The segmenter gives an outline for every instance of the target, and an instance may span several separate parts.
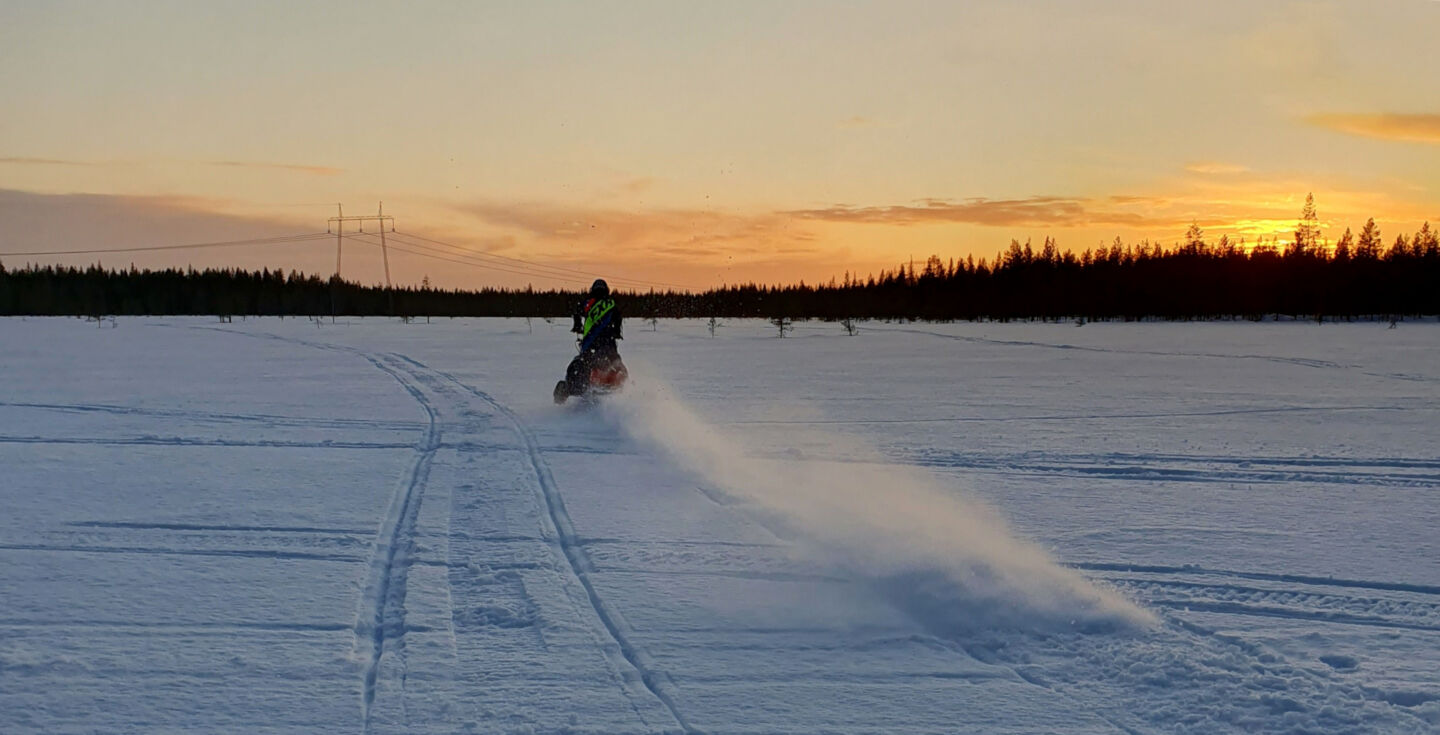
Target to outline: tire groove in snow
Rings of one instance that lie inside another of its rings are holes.
[[[432,372],[485,402],[507,418],[524,445],[541,490],[548,515],[556,531],[558,544],[567,563],[585,591],[589,602],[606,633],[616,644],[622,657],[638,674],[645,687],[668,711],[683,732],[698,733],[679,709],[670,691],[673,685],[666,674],[656,668],[644,651],[635,644],[621,615],[600,596],[589,574],[593,569],[584,547],[584,540],[576,533],[553,475],[541,454],[539,442],[522,419],[509,408],[488,394],[461,381],[452,375],[429,367],[409,357],[397,353],[396,357],[418,368]]]

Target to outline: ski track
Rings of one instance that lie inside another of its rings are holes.
[[[540,444],[526,423],[511,409],[488,394],[461,381],[451,374],[431,368],[409,357],[396,355],[417,368],[429,371],[485,402],[507,418],[524,446],[540,487],[550,521],[556,533],[556,541],[570,570],[583,588],[595,615],[617,647],[625,662],[638,673],[644,686],[669,712],[684,733],[697,733],[675,702],[669,676],[656,668],[648,655],[631,637],[628,625],[617,609],[600,595],[590,575],[593,566],[585,550],[585,542],[576,532],[563,500],[559,487],[542,455]]]
[[[353,626],[340,623],[254,623],[236,622],[214,623],[198,622],[176,623],[130,620],[89,619],[85,620],[20,619],[0,618],[0,628],[101,628],[123,630],[148,631],[159,630],[178,633],[209,632],[220,635],[254,631],[295,632],[320,632],[327,633],[353,630]]]
[[[74,527],[120,529],[183,531],[201,531],[275,533],[325,534],[354,536],[372,533],[368,530],[306,526],[242,525],[174,523],[106,521],[76,521],[65,524]]]
[[[232,557],[284,560],[299,560],[354,563],[364,558],[354,555],[276,550],[167,548],[124,546],[103,546],[31,544],[0,544],[0,549],[18,551],[73,553],[145,554],[154,555]]]
[[[0,407],[33,409],[67,413],[102,414],[131,417],[179,419],[192,422],[237,423],[246,424],[257,423],[269,427],[329,428],[333,429],[403,431],[421,428],[423,424],[418,422],[378,421],[359,419],[297,417],[266,414],[245,414],[134,407],[109,404],[73,404],[0,401]],[[327,345],[291,340],[314,348],[333,349]],[[212,330],[227,334],[244,334],[248,336],[265,336],[219,330]]]
[[[158,436],[105,438],[85,437],[0,436],[0,444],[30,444],[63,445],[197,447],[228,447],[331,449],[382,449],[387,450],[411,448],[414,443],[398,443],[335,441],[310,442],[277,440],[246,440],[208,439],[185,437],[162,437]]]

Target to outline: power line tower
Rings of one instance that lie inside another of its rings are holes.
[[[332,280],[331,298],[332,304],[332,323],[336,314],[336,290],[341,279],[343,228],[346,222],[359,222],[359,232],[364,233],[364,223],[368,221],[378,222],[386,282],[387,293],[389,293],[390,309],[393,314],[393,291],[388,263],[388,250],[385,236],[387,222],[390,232],[394,232],[394,217],[383,215],[383,202],[380,201],[376,215],[344,216],[342,204],[337,204],[337,216],[327,219],[327,232],[333,231],[336,236],[337,252],[337,261],[335,274]]]

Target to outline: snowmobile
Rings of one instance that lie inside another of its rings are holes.
[[[592,283],[587,299],[580,304],[574,314],[572,332],[579,335],[577,342],[578,354],[567,367],[565,378],[556,384],[553,395],[556,404],[562,404],[571,396],[577,396],[590,403],[600,396],[619,390],[628,378],[628,373],[618,353],[615,341],[622,339],[621,330],[622,317],[605,279],[597,279]]]
[[[573,392],[567,380],[558,380],[553,392],[554,401],[557,405],[564,404],[566,399],[573,396],[587,402],[593,402],[600,397],[620,391],[628,379],[628,371],[618,354],[609,355],[595,354],[589,360],[587,385],[577,393]]]

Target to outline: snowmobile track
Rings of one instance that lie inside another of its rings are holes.
[[[630,634],[628,625],[618,611],[600,596],[590,576],[593,567],[584,548],[585,542],[576,532],[552,472],[542,456],[539,442],[527,424],[511,409],[488,394],[461,381],[453,375],[431,368],[409,357],[396,354],[397,358],[415,367],[441,377],[485,402],[507,418],[523,444],[543,495],[548,516],[556,532],[558,544],[569,567],[582,586],[596,615],[610,638],[614,640],[625,661],[638,673],[644,686],[670,713],[681,730],[686,733],[700,733],[688,721],[676,704],[671,691],[673,684],[667,675],[655,667],[646,652],[635,643]]]
[[[389,647],[403,661],[405,625],[405,585],[414,544],[415,529],[425,485],[434,456],[440,445],[440,428],[436,411],[425,394],[400,371],[367,354],[357,353],[394,379],[426,410],[428,422],[411,464],[382,524],[371,565],[370,581],[364,597],[367,607],[357,619],[356,630],[357,641],[368,644],[368,653],[363,680],[363,718],[366,732],[371,728],[371,709],[374,703],[382,658]]]
[[[406,582],[415,543],[416,525],[423,494],[433,459],[441,444],[441,428],[437,410],[419,386],[420,378],[403,365],[392,365],[374,355],[355,348],[266,334],[243,334],[251,337],[269,339],[362,358],[395,380],[419,404],[426,414],[423,434],[415,447],[415,454],[396,491],[378,532],[366,584],[354,629],[357,649],[366,650],[362,684],[362,719],[364,732],[372,730],[371,715],[376,696],[381,666],[387,650],[394,653],[401,668],[401,709],[405,707],[404,686],[406,677],[404,651]],[[403,362],[424,370],[425,366],[412,360],[391,356],[391,362]],[[235,335],[233,331],[209,327],[195,328]]]

